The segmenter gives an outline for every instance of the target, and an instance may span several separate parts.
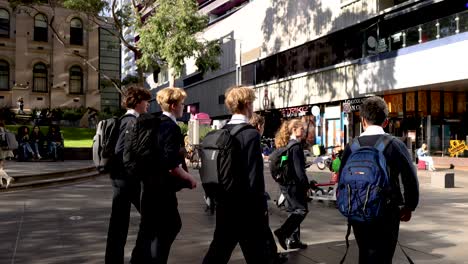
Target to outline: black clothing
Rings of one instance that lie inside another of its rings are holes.
[[[114,192],[112,204],[112,209],[109,224],[105,260],[105,264],[116,264],[123,263],[124,259],[124,250],[127,238],[130,217],[131,205],[132,203],[139,212],[140,210],[140,200],[141,188],[140,183],[137,179],[129,177],[126,173],[123,164],[122,156],[123,154],[123,145],[125,141],[125,137],[126,133],[136,118],[134,115],[125,115],[121,120],[119,132],[119,137],[115,149],[115,157],[112,161],[110,175],[112,182]]]
[[[125,139],[127,132],[132,126],[136,120],[136,116],[130,114],[126,114],[121,118],[119,130],[119,135],[114,151],[115,156],[112,162],[111,170],[110,175],[111,179],[125,179],[129,178],[123,165],[123,154]]]
[[[124,250],[127,239],[130,217],[131,205],[132,203],[139,212],[140,210],[140,182],[136,180],[126,179],[112,179],[112,183],[114,192],[112,203],[112,209],[109,224],[105,257],[105,263],[112,264],[124,264]]]
[[[157,144],[160,158],[159,166],[156,170],[152,167],[147,170],[154,172],[148,177],[143,177],[142,186],[141,213],[141,220],[137,239],[135,249],[132,254],[131,264],[145,264],[152,263],[163,264],[167,262],[171,246],[180,230],[182,225],[179,213],[177,208],[178,204],[177,200],[176,193],[185,183],[176,176],[172,175],[169,171],[181,165],[183,158],[180,154],[180,148],[183,144],[181,131],[179,126],[167,117],[163,116],[161,122],[158,133],[158,140]]]
[[[275,230],[275,234],[281,239],[289,237],[290,243],[300,243],[300,225],[305,218],[308,212],[308,207],[307,192],[309,188],[309,184],[305,169],[305,158],[302,146],[299,144],[295,144],[290,149],[288,163],[289,168],[294,168],[289,170],[289,178],[295,180],[279,188],[286,199],[286,210],[290,213],[288,218],[279,229]],[[297,142],[296,140],[290,140],[287,145],[291,145]]]
[[[263,161],[261,153],[260,140],[260,136],[257,130],[250,126],[238,133],[235,138],[240,145],[239,177],[242,188],[239,188],[239,193],[231,193],[228,195],[221,195],[218,200],[216,212],[216,226],[212,242],[208,251],[203,261],[203,264],[219,264],[228,263],[233,250],[238,243],[242,249],[246,262],[256,264],[273,263],[277,256],[276,251],[276,246],[271,244],[271,232],[268,225],[268,216],[263,171]],[[231,129],[236,125],[228,124],[224,128]]]
[[[417,207],[419,198],[418,180],[415,169],[408,151],[404,143],[395,138],[388,145],[384,151],[391,184],[392,194],[391,192],[390,203],[387,207],[382,218],[374,222],[361,222],[349,221],[353,228],[355,238],[359,248],[359,264],[376,263],[392,263],[392,260],[398,238],[400,219],[400,205],[412,210]],[[382,135],[369,135],[359,137],[360,146],[374,146],[377,141]],[[351,153],[350,144],[345,149],[343,155],[340,169],[340,173]],[[404,190],[403,195],[400,190]]]

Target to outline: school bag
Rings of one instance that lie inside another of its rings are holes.
[[[119,135],[121,119],[129,115],[128,114],[119,118],[117,117],[112,117],[108,119],[102,120],[98,123],[95,135],[93,139],[92,152],[94,165],[100,173],[105,173],[109,172],[113,159],[115,156],[115,148]]]
[[[242,184],[239,175],[238,170],[240,165],[238,161],[240,157],[240,148],[239,144],[235,138],[237,134],[245,129],[250,128],[254,129],[251,125],[245,123],[234,126],[230,129],[223,127],[222,129],[211,131],[206,135],[201,144],[200,153],[201,163],[200,176],[203,186],[218,186],[215,188],[226,193],[230,193],[238,191]]]
[[[366,222],[372,221],[381,217],[390,198],[391,185],[385,156],[383,152],[387,146],[394,138],[387,135],[382,135],[377,141],[374,146],[361,146],[358,138],[354,139],[350,147],[351,153],[342,170],[339,179],[337,193],[337,203],[339,211],[351,221]]]
[[[14,150],[18,149],[18,145],[19,145],[17,140],[15,134],[7,130],[3,130],[5,131],[0,134],[0,145],[3,151],[4,150]]]
[[[277,149],[270,154],[268,158],[269,160],[269,166],[272,178],[280,185],[285,185],[291,181],[289,174],[289,155],[291,147],[299,144],[299,142],[295,142],[293,143],[288,143],[288,145]]]
[[[148,173],[154,173],[158,163],[159,163],[158,133],[160,124],[167,116],[160,116],[154,113],[144,113],[146,114],[141,114],[131,128],[129,128],[128,133],[125,140],[123,156],[123,163],[127,174],[140,180],[143,180]]]
[[[354,139],[350,147],[351,153],[344,166],[339,177],[337,192],[337,205],[340,212],[350,220],[360,222],[371,222],[382,217],[385,210],[385,206],[390,202],[391,189],[391,185],[389,172],[384,154],[384,149],[392,142],[393,137],[389,135],[382,135],[377,141],[374,146],[361,146],[358,137]],[[346,251],[339,264],[344,263],[349,247],[349,237],[351,230],[351,226],[348,220],[348,229],[345,237],[346,241]],[[414,263],[406,252],[401,248],[409,263]]]

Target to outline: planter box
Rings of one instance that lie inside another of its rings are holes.
[[[430,172],[431,180],[431,184],[433,187],[446,188],[454,188],[454,180],[455,174],[453,171],[447,172],[442,172],[444,171],[439,172],[435,171],[437,172]]]

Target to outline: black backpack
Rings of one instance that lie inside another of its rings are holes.
[[[123,155],[123,163],[126,171],[129,176],[138,178],[140,180],[144,178],[145,174],[153,172],[154,174],[154,167],[159,161],[158,141],[159,127],[163,118],[153,113],[146,113],[140,115],[136,120],[132,127],[128,131],[125,141]]]
[[[243,124],[239,124],[229,129],[224,127],[221,129],[209,132],[205,137],[201,144],[200,155],[201,161],[200,176],[201,180],[204,185],[211,185],[216,184],[218,189],[228,193],[238,191],[242,184],[239,179],[239,168],[240,164],[236,162],[240,156],[240,147],[239,142],[235,139],[235,135],[245,129],[250,128],[255,129],[250,125],[245,123]]]
[[[93,139],[93,144],[92,148],[93,160],[95,166],[100,173],[105,173],[109,172],[113,159],[115,156],[115,147],[117,143],[119,136],[120,127],[121,119],[129,115],[128,114],[118,118],[119,117],[114,117],[100,121],[97,126],[96,133]]]
[[[289,174],[289,152],[290,148],[301,143],[295,142],[283,147],[277,149],[270,154],[268,158],[269,160],[269,165],[272,178],[280,185],[284,185],[291,181]]]

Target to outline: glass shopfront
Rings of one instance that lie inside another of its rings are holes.
[[[455,91],[447,91],[421,90],[420,91],[408,92],[396,94],[384,95],[383,98],[387,102],[389,110],[389,124],[386,130],[392,135],[403,138],[410,138],[412,150],[419,148],[422,143],[427,143],[432,156],[445,156],[449,155],[452,145],[462,141],[466,144],[468,133],[468,126],[464,125],[468,121],[468,117],[466,111],[466,103],[467,92]],[[463,157],[468,156],[468,152],[465,151],[458,154],[459,157]]]

